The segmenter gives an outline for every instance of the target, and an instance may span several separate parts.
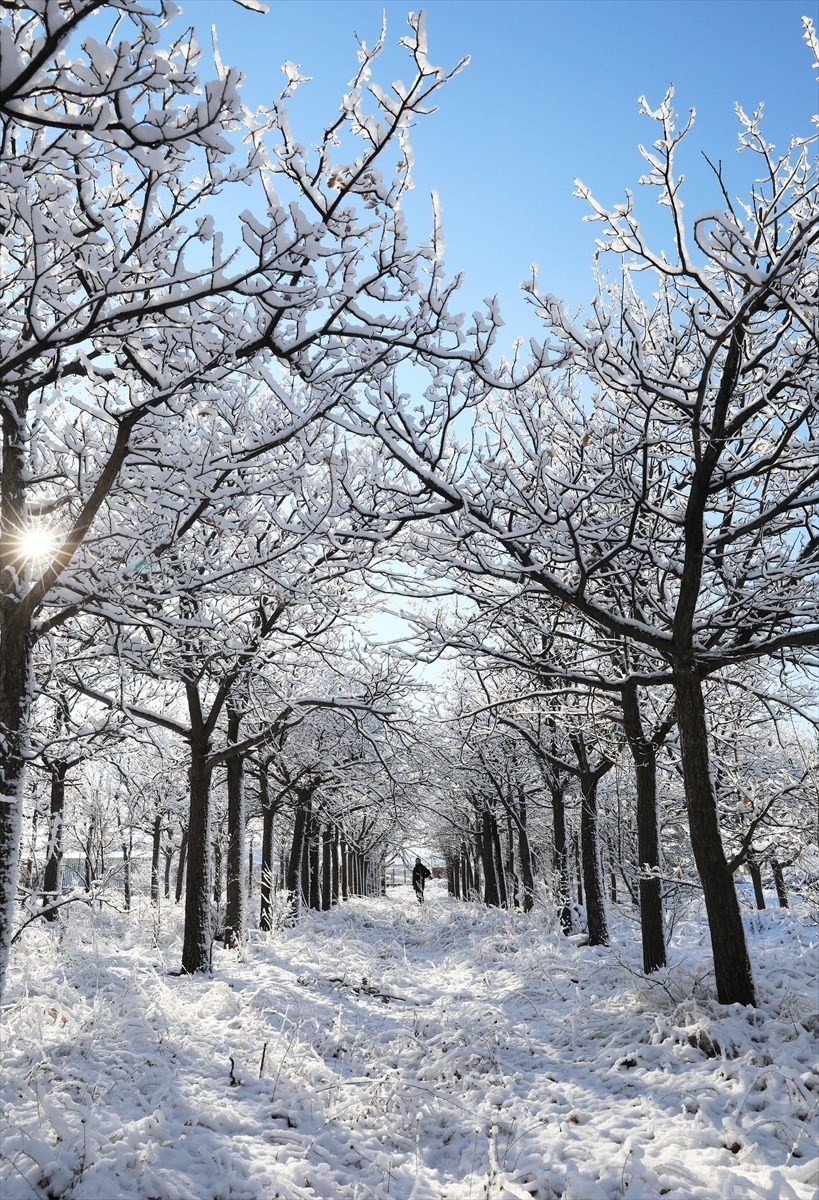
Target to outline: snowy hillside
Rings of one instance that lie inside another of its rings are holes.
[[[8,1005],[3,1009],[2,1200],[371,1200],[616,1200],[729,1200],[813,1200],[816,1196],[819,1116],[817,954],[819,932],[800,908],[746,915],[761,1009],[724,1008],[709,1000],[708,957],[699,920],[677,923],[671,947],[672,966],[649,982],[640,976],[637,926],[620,915],[611,949],[575,945],[549,927],[545,909],[529,917],[450,901],[442,884],[433,881],[422,911],[407,888],[392,889],[387,900],[357,900],[250,942],[244,954],[216,949],[214,979],[173,975],[179,960],[178,912],[163,910],[164,926],[154,931],[151,914],[92,913],[74,904],[60,944],[45,927],[32,926],[15,949]]]

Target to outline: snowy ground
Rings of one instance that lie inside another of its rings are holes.
[[[39,923],[27,930],[15,953],[3,1024],[0,1190],[3,1200],[344,1200],[553,1200],[697,1200],[813,1200],[817,1197],[819,932],[804,912],[772,909],[748,917],[760,1009],[727,1008],[709,1000],[708,960],[698,920],[677,921],[670,968],[649,984],[640,976],[636,925],[616,918],[610,951],[567,943],[550,927],[544,911],[529,918],[452,902],[435,882],[422,912],[407,888],[396,888],[386,900],[353,901],[330,914],[308,914],[297,928],[252,937],[245,953],[216,950],[214,979],[175,976],[180,956],[178,914],[167,911],[153,951],[151,914],[95,914],[75,903],[61,940]]]

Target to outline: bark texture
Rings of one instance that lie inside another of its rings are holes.
[[[692,848],[705,899],[713,956],[718,1000],[725,1004],[738,1003],[752,1006],[755,1002],[755,993],[744,928],[733,878],[724,851],[718,819],[717,800],[710,770],[707,726],[702,688],[694,670],[688,665],[674,671],[682,763]]]

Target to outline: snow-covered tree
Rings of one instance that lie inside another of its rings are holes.
[[[168,483],[164,448],[181,440],[183,426],[227,396],[265,385],[279,443],[348,398],[362,379],[387,377],[398,362],[457,346],[437,256],[410,248],[400,204],[413,164],[408,130],[448,77],[427,59],[423,18],[413,15],[406,45],[413,75],[390,94],[370,80],[384,38],[365,51],[340,109],[310,148],[297,142],[287,118],[287,101],[299,81],[287,70],[284,91],[255,116],[243,108],[238,75],[217,61],[214,79],[199,76],[199,50],[192,32],[173,24],[176,8],[156,0],[33,0],[5,7],[0,30],[0,253],[4,284],[0,338],[0,392],[3,446],[0,539],[0,987],[7,957],[18,860],[21,791],[29,737],[32,655],[37,637],[93,601],[114,604],[143,562],[126,531],[106,520],[105,507],[127,473],[154,489]],[[234,245],[216,225],[216,212],[246,183],[253,208],[238,212]],[[221,446],[222,478],[241,469],[261,448],[255,442]],[[195,488],[190,503],[175,514],[175,538],[181,537],[212,500]],[[400,162],[393,174],[384,170],[385,148]]]
[[[670,92],[656,110],[642,106],[657,130],[643,181],[671,218],[666,249],[656,251],[643,234],[632,196],[608,209],[578,185],[601,229],[597,295],[587,321],[576,320],[533,280],[527,285],[546,329],[545,370],[534,383],[476,407],[470,427],[463,412],[477,395],[467,382],[433,398],[422,428],[398,397],[381,390],[369,419],[392,452],[435,499],[428,510],[438,513],[437,575],[453,570],[501,579],[570,607],[592,627],[607,655],[620,642],[640,650],[622,678],[673,687],[692,844],[705,896],[720,1001],[753,1004],[755,992],[733,877],[722,843],[711,765],[704,682],[711,675],[770,657],[806,664],[819,642],[817,499],[819,495],[819,315],[816,250],[819,233],[815,138],[797,138],[781,156],[765,139],[760,114],[738,112],[741,150],[756,163],[759,178],[743,201],[733,199],[721,169],[714,171],[715,208],[692,221],[685,210],[678,160],[693,122],[677,125]],[[455,443],[452,435],[467,428],[472,441]]]
[[[565,864],[565,826],[562,814],[562,782],[578,770],[577,750],[584,756],[583,742],[597,723],[591,713],[578,721],[577,700],[582,692],[606,708],[609,720],[620,726],[634,761],[640,904],[645,970],[652,971],[666,963],[659,879],[661,860],[657,792],[657,753],[675,723],[674,707],[668,703],[669,687],[648,689],[639,683],[638,654],[621,639],[605,645],[595,631],[571,606],[554,602],[538,588],[529,589],[517,582],[500,585],[496,579],[453,568],[446,576],[452,588],[469,599],[465,608],[414,619],[425,655],[457,652],[462,667],[501,684],[492,689],[493,703],[510,717],[522,704],[536,718],[525,733],[543,768],[554,800],[554,831],[557,862]],[[596,896],[595,909],[602,914],[602,887],[594,864],[598,850],[587,837],[590,856],[587,894]],[[574,750],[561,735],[570,729],[581,739]],[[613,766],[620,751],[611,748],[603,758]],[[592,817],[590,791],[585,804],[586,825]],[[560,869],[564,897],[569,895],[565,869]],[[564,924],[568,925],[569,909],[563,905]],[[433,540],[431,560],[438,556]]]

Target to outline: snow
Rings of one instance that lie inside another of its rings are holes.
[[[529,917],[450,900],[440,881],[430,881],[423,910],[408,887],[391,888],[386,899],[353,900],[328,914],[306,912],[296,927],[251,936],[242,953],[214,948],[214,977],[180,977],[180,912],[168,905],[157,920],[147,905],[130,915],[73,904],[62,934],[35,923],[13,949],[8,1004],[4,1010],[0,1188],[3,1200],[148,1200],[362,1200],[373,1197],[397,1200],[654,1200],[816,1200],[819,1090],[816,1057],[819,1016],[817,930],[805,906],[746,914],[760,1008],[716,1005],[701,914],[694,909],[676,920],[669,967],[648,982],[641,974],[636,922],[625,909],[612,912],[613,946],[592,948],[561,937],[544,902]]]

